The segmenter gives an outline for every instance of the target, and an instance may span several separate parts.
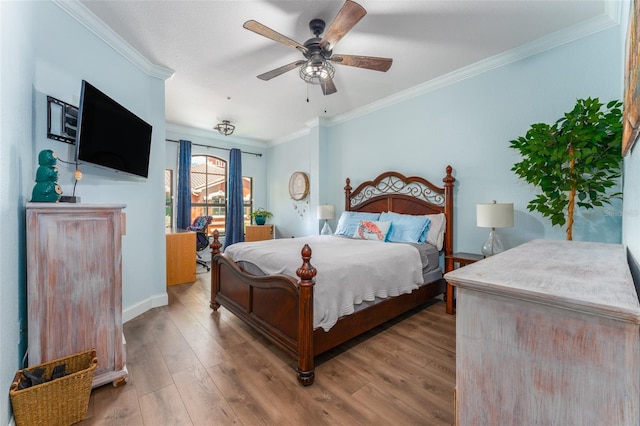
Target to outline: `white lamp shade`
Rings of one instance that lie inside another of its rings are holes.
[[[335,218],[335,207],[332,205],[319,205],[317,209],[317,213],[318,219],[322,220],[333,219]]]
[[[513,203],[493,203],[489,203],[477,204],[476,208],[477,218],[477,227],[498,228],[514,227],[514,210]]]

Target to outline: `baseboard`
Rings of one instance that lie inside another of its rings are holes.
[[[168,293],[164,292],[164,293],[153,296],[134,305],[123,309],[122,318],[124,323],[140,315],[153,308],[168,305]]]
[[[15,419],[13,415],[12,415],[9,422],[8,426],[16,426]]]

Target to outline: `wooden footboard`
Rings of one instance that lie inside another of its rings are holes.
[[[245,273],[236,263],[220,252],[219,234],[216,229],[212,246],[211,308],[215,310],[223,306],[283,349],[298,361],[298,381],[304,385],[311,385],[314,380],[313,315],[313,289],[316,270],[310,263],[311,250],[307,244],[301,249],[302,265],[297,271],[299,282],[287,275],[256,276]]]

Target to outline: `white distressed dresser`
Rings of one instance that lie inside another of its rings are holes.
[[[27,203],[26,213],[27,239],[27,288],[29,364],[34,365],[95,348],[99,362],[91,386],[95,387],[111,382],[116,386],[123,385],[127,379],[126,357],[123,334],[122,313],[122,268],[121,264],[122,230],[122,211],[125,205],[102,205],[59,203]]]
[[[456,359],[456,417],[458,425],[509,425],[513,424],[570,425],[640,425],[640,328],[640,307],[628,264],[624,246],[613,244],[543,240],[534,240],[495,256],[448,273],[444,278],[457,288]]]

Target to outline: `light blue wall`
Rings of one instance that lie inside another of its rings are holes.
[[[317,126],[306,134],[269,148],[268,167],[268,192],[269,196],[268,209],[273,212],[274,216],[270,221],[276,225],[276,234],[277,238],[299,237],[318,233],[316,215],[317,202],[312,205],[311,196],[301,202],[295,202],[289,197],[288,186],[290,175],[297,170],[307,173],[310,183],[310,193],[318,200],[318,176],[317,171],[318,163],[317,159],[318,135]]]
[[[640,150],[636,146],[629,155],[625,157],[624,198],[623,221],[623,242],[628,248],[636,262],[640,262]]]
[[[122,241],[123,301],[123,319],[128,319],[155,305],[166,304],[165,268],[156,268],[159,258],[164,260],[164,221],[162,215],[153,215],[148,212],[164,210],[165,125],[164,118],[164,81],[148,75],[101,40],[55,4],[48,2],[37,2],[34,31],[36,39],[36,75],[33,83],[35,94],[35,109],[34,132],[36,152],[50,148],[66,161],[74,159],[74,146],[46,138],[46,94],[78,106],[82,79],[86,80],[153,126],[148,179],[138,178],[86,164],[80,166],[83,176],[75,191],[83,203],[126,204],[126,233]],[[73,167],[59,163],[60,177],[59,182],[67,196],[73,192]],[[34,160],[31,171],[37,166]]]
[[[32,31],[34,24],[34,2],[0,2],[0,174],[1,178],[0,193],[0,219],[2,223],[2,243],[0,247],[0,274],[2,281],[0,288],[0,381],[5,390],[0,400],[0,424],[10,424],[10,406],[8,390],[24,352],[26,335],[19,330],[27,325],[20,320],[25,318],[26,271],[25,249],[25,228],[24,205],[28,199],[32,184],[33,136],[33,95],[32,84],[35,72],[35,63],[33,52],[36,39]]]
[[[167,125],[166,139],[171,140],[166,142],[166,169],[173,170],[174,182],[174,189],[177,185],[178,144],[172,141],[183,139],[192,141],[192,155],[205,155],[214,156],[229,161],[229,149],[238,148],[245,152],[242,156],[242,164],[243,176],[253,178],[253,187],[254,207],[266,207],[268,198],[267,185],[267,149],[263,144],[232,136],[226,137],[219,134],[217,132],[172,125]],[[261,156],[254,155],[250,153],[261,154]],[[178,201],[174,199],[174,204]],[[218,149],[213,147],[223,148]]]
[[[284,169],[271,182],[272,188],[285,182],[293,168],[309,168],[309,164],[326,162],[315,167],[328,171],[320,176],[321,187],[333,188],[326,193],[327,202],[335,205],[339,215],[343,208],[344,179],[350,176],[353,188],[365,179],[370,179],[387,170],[397,170],[406,175],[421,175],[440,185],[447,165],[452,165],[457,179],[454,250],[478,252],[489,231],[475,226],[475,205],[483,201],[513,202],[516,212],[514,228],[499,230],[510,247],[535,238],[565,239],[564,229],[551,226],[548,220],[525,208],[534,195],[534,188],[518,180],[510,169],[518,159],[517,152],[509,147],[509,141],[525,133],[531,124],[538,122],[553,122],[572,109],[576,99],[592,96],[602,100],[621,99],[622,55],[618,26],[575,41],[367,114],[326,128],[326,156],[304,157],[305,152],[317,154],[306,146],[304,137],[277,145],[271,149],[269,170],[276,166]],[[615,206],[579,213],[574,229],[574,239],[610,242],[621,242],[620,202]],[[287,193],[273,190],[270,203],[286,205],[290,203]],[[292,234],[308,233],[314,224],[289,224],[287,231]]]
[[[0,187],[0,205],[3,225],[0,266],[3,281],[0,292],[0,380],[7,388],[20,365],[25,347],[25,336],[19,332],[26,321],[25,299],[26,287],[25,205],[30,198],[37,166],[37,153],[43,149],[52,149],[63,159],[73,159],[73,149],[69,145],[46,138],[46,94],[77,106],[79,100],[81,79],[88,80],[153,126],[149,179],[134,178],[86,165],[81,166],[84,175],[76,190],[83,203],[109,203],[126,204],[127,234],[123,239],[123,316],[124,320],[154,306],[166,304],[165,268],[157,266],[164,261],[164,173],[165,156],[164,81],[146,74],[98,38],[52,2],[12,2],[0,1],[1,42],[0,127],[1,144],[0,167],[3,183]],[[59,163],[60,183],[65,194],[71,195],[73,168]],[[11,415],[7,391],[0,400],[0,424],[8,424]]]

